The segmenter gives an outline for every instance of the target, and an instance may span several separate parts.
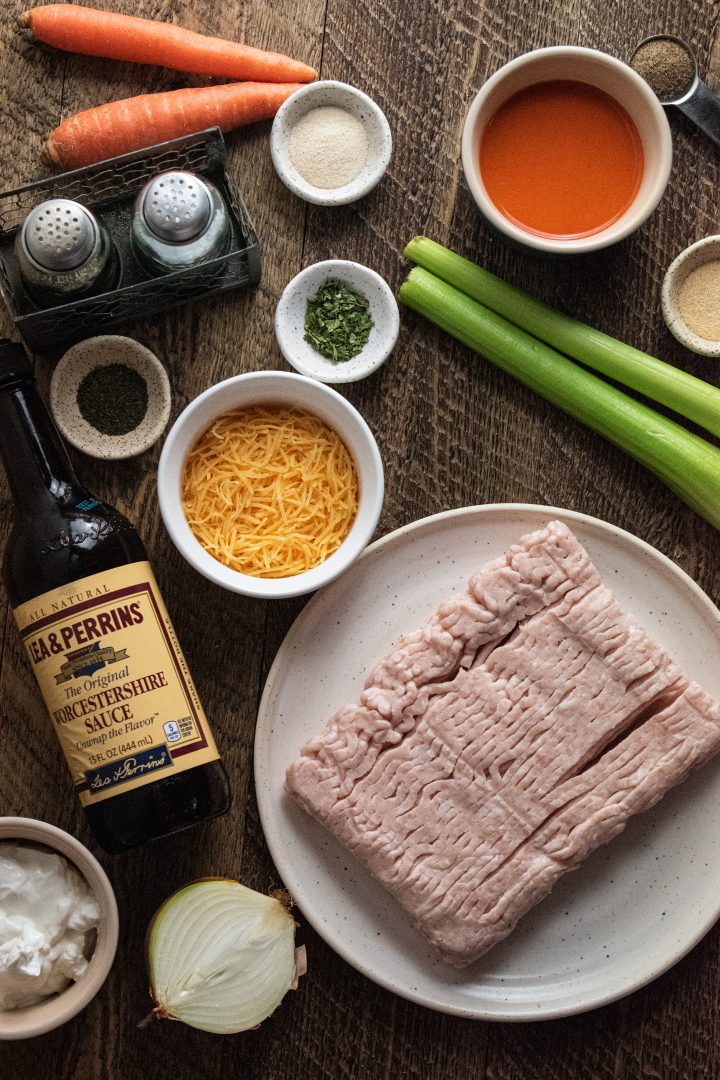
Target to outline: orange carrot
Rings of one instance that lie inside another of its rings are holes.
[[[241,126],[273,117],[283,102],[304,84],[286,84],[243,82],[143,95],[106,104],[76,114],[63,121],[49,136],[44,152],[53,164],[69,169],[78,167],[214,126],[225,132]]]
[[[242,44],[200,34],[171,24],[70,4],[48,4],[25,12],[19,18],[20,25],[29,28],[36,39],[63,50],[108,58],[163,66],[171,69],[236,80],[248,80],[283,83],[313,81],[318,74],[311,67],[281,54],[268,52]]]

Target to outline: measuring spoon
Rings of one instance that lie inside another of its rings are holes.
[[[694,75],[680,96],[670,99],[664,99],[658,95],[661,104],[675,106],[718,145],[720,145],[720,96],[706,85],[699,77],[696,57],[692,49],[684,40],[672,35],[663,34],[647,37],[637,46],[630,59],[631,66],[640,49],[652,42],[670,41],[682,47],[693,65]]]

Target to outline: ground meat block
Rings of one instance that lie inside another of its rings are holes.
[[[340,710],[287,771],[287,791],[347,847],[395,897],[450,964],[465,967],[509,933],[521,917],[590,852],[619,833],[632,814],[648,809],[695,766],[720,750],[720,706],[683,676],[666,653],[620,607],[602,583],[586,551],[562,522],[551,522],[546,529],[522,538],[504,557],[488,565],[471,580],[467,592],[448,599],[422,630],[410,635],[369,676],[359,703]]]

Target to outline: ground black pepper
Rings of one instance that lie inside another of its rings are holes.
[[[88,423],[102,434],[117,436],[126,434],[138,427],[146,415],[148,406],[148,394],[146,380],[135,370],[124,364],[114,363],[93,368],[81,381],[77,393],[77,402],[81,414]]]
[[[680,43],[669,38],[654,38],[639,47],[631,60],[631,66],[644,78],[661,101],[673,101],[684,96],[692,84],[695,74],[695,65],[686,48]]]

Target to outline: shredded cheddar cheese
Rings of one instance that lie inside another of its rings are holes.
[[[255,577],[274,578],[293,576],[319,565],[338,548],[350,531],[358,506],[359,481],[353,458],[338,434],[315,416],[295,408],[260,406],[228,413],[215,420],[191,450],[185,464],[182,488],[183,506],[190,528],[201,545],[217,560],[235,570]]]

